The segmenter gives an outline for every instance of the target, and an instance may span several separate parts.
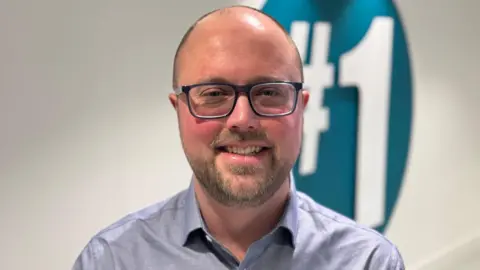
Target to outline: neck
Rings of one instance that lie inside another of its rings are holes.
[[[195,180],[195,189],[200,210],[205,223],[208,228],[210,234],[218,241],[227,248],[240,260],[242,260],[248,248],[251,244],[270,232],[275,228],[283,215],[286,203],[288,199],[290,188],[290,183],[287,179],[272,197],[262,205],[250,208],[228,207],[220,204],[208,195],[199,184]]]

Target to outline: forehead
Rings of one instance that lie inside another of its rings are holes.
[[[296,64],[295,50],[281,31],[271,31],[264,28],[252,29],[234,25],[230,27],[219,24],[193,33],[186,45],[183,54],[179,60],[179,69],[178,79],[181,84],[193,84],[213,78],[221,78],[226,81],[241,84],[252,82],[258,78],[275,78],[279,80],[285,80],[296,81],[300,80],[300,73]]]

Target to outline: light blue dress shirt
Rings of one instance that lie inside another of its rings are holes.
[[[127,216],[101,231],[91,239],[74,263],[73,270],[212,270],[220,269],[261,270],[269,269],[276,270],[388,270],[405,270],[404,263],[398,250],[391,242],[378,232],[363,226],[317,203],[307,195],[296,190],[292,180],[290,199],[283,217],[277,227],[273,231],[251,245],[243,261],[239,262],[209,234],[204,225],[197,206],[192,183],[189,188],[166,200]]]

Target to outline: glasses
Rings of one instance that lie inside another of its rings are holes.
[[[299,82],[289,82],[281,81],[279,82],[271,82],[243,85],[243,86],[225,83],[204,83],[185,86],[175,89],[175,93],[178,95],[185,93],[187,97],[187,104],[192,115],[197,118],[208,119],[220,118],[229,116],[233,111],[237,102],[240,93],[246,93],[250,105],[255,114],[264,117],[276,117],[290,115],[296,108],[298,92],[303,88],[303,84]]]

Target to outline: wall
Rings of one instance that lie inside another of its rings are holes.
[[[464,269],[453,266],[457,263],[463,263],[472,258],[471,254],[479,254],[480,230],[478,226],[480,218],[478,190],[480,190],[480,145],[477,138],[480,130],[480,121],[474,117],[480,115],[480,94],[477,89],[476,79],[479,69],[477,64],[480,58],[476,50],[480,45],[480,39],[475,28],[480,22],[474,11],[480,4],[467,1],[445,1],[398,1],[410,40],[416,83],[414,126],[410,163],[402,196],[395,217],[389,230],[389,235],[401,248],[412,269]],[[440,265],[451,263],[452,267],[444,268]]]
[[[0,2],[0,120],[2,130],[0,137],[0,191],[1,237],[6,244],[0,248],[2,269],[68,269],[89,238],[100,229],[126,214],[173,194],[188,185],[190,172],[180,146],[174,112],[166,99],[170,89],[171,63],[176,45],[191,21],[203,13],[229,2],[217,0],[197,2],[182,0],[167,5],[158,1],[110,1],[104,0],[73,2],[49,0],[44,1],[8,0]],[[445,0],[425,1],[404,0],[397,1],[407,29],[411,47],[415,83],[413,135],[409,163],[402,192],[390,226],[386,233],[400,248],[410,269],[453,269],[457,262],[465,262],[479,252],[480,199],[477,195],[480,188],[480,147],[476,137],[480,130],[479,121],[473,117],[480,115],[478,91],[475,86],[478,69],[480,40],[473,27],[480,24],[475,12],[480,4],[465,0],[449,1]]]

